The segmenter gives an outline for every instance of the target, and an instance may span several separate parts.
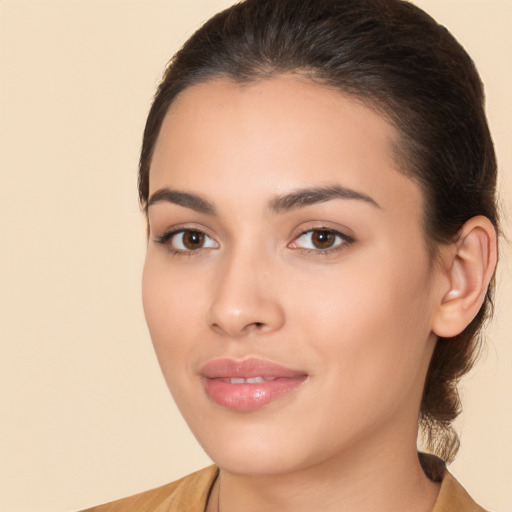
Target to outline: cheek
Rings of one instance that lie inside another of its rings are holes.
[[[311,344],[319,360],[329,357],[331,362],[323,369],[331,385],[339,384],[354,391],[357,397],[376,395],[375,390],[392,395],[401,387],[406,388],[412,384],[424,361],[426,345],[430,335],[428,290],[428,272],[420,265],[405,267],[392,261],[387,265],[383,264],[384,256],[372,261],[361,261],[340,270],[337,276],[318,280],[309,284],[308,293],[298,308],[297,318],[302,318],[304,330],[308,331],[308,338],[317,342]]]
[[[377,330],[384,333],[389,329],[396,330],[398,336],[401,331],[418,330],[417,321],[427,317],[428,298],[427,296],[428,274],[422,271],[421,266],[409,269],[392,264],[384,265],[381,258],[374,258],[378,261],[359,261],[322,274],[317,272],[314,279],[306,276],[303,285],[298,285],[296,291],[288,291],[289,295],[298,297],[297,305],[303,304],[301,314],[314,327],[320,329],[326,328],[337,331],[341,337],[354,338],[350,334],[361,330],[366,331]]]
[[[205,284],[197,279],[184,279],[183,275],[176,271],[172,271],[168,265],[148,253],[144,267],[142,283],[142,295],[145,317],[156,354],[167,381],[174,374],[173,369],[177,368],[188,371],[191,359],[189,355],[193,350],[193,344],[187,342],[201,323],[202,317],[199,302],[204,294]]]

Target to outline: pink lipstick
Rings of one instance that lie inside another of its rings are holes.
[[[308,375],[302,371],[291,369],[263,359],[251,358],[243,360],[223,359],[215,359],[205,364],[200,371],[207,395],[216,403],[229,409],[240,411],[248,411],[260,408],[295,390],[307,379]]]

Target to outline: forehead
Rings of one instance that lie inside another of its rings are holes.
[[[183,91],[172,104],[162,126],[155,148],[150,174],[150,194],[165,186],[181,189],[195,188],[222,196],[227,189],[249,200],[258,194],[284,193],[294,188],[337,184],[357,190],[376,199],[381,205],[392,204],[398,199],[417,208],[422,199],[418,187],[400,172],[393,152],[400,139],[398,132],[385,117],[351,97],[331,88],[288,75],[242,85],[228,80],[216,80],[191,86]]]

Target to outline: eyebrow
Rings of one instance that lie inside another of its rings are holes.
[[[336,199],[356,200],[365,202],[380,209],[380,205],[373,199],[369,196],[355,190],[337,185],[330,186],[300,189],[282,196],[275,197],[270,203],[270,210],[274,213],[279,213]]]
[[[216,210],[213,204],[207,200],[195,194],[179,191],[172,190],[168,188],[162,188],[153,193],[149,199],[146,206],[146,214],[148,211],[150,206],[159,202],[167,202],[188,208],[207,215],[216,215]]]
[[[365,202],[377,208],[381,208],[379,204],[369,196],[349,188],[336,185],[331,186],[307,188],[297,190],[290,193],[273,198],[269,203],[269,208],[271,212],[276,214],[324,202],[335,199],[356,200]],[[189,208],[200,213],[208,215],[216,215],[216,208],[211,202],[198,195],[191,193],[162,188],[153,193],[149,199],[146,206],[146,213],[153,204],[161,202],[166,202]]]

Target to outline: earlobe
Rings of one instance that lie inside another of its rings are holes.
[[[443,263],[448,285],[440,294],[440,299],[433,321],[432,331],[439,336],[447,338],[455,336],[461,333],[477,314],[484,301],[490,281],[493,275],[497,259],[497,243],[496,230],[488,218],[481,216],[477,216],[467,221],[461,229],[459,238],[454,244],[455,250],[450,251],[450,255]]]

